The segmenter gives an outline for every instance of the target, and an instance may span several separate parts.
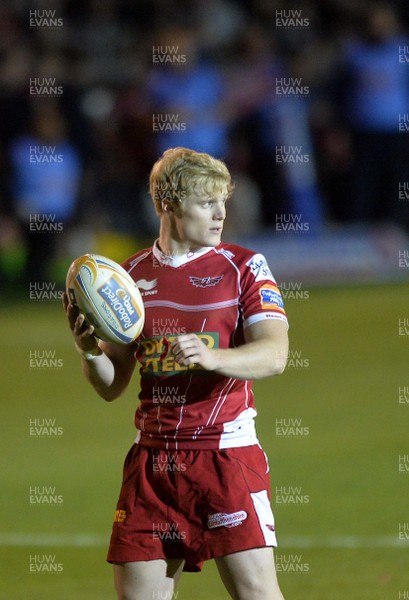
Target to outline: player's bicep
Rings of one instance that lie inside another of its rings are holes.
[[[278,319],[264,319],[256,322],[244,329],[244,334],[246,343],[263,339],[266,340],[270,340],[288,346],[288,326],[286,322]]]
[[[287,323],[278,319],[265,319],[255,323],[244,330],[245,343],[256,342],[261,341],[265,350],[265,360],[271,362],[280,367],[279,371],[284,370],[287,360],[289,347],[288,328]]]

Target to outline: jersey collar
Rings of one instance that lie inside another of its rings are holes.
[[[153,245],[153,253],[154,257],[158,260],[161,265],[166,266],[170,266],[176,268],[191,262],[209,252],[215,248],[213,246],[209,247],[203,247],[194,252],[190,252],[183,254],[172,256],[164,254],[160,249],[158,245],[158,240],[156,240]]]

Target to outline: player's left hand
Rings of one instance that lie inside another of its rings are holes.
[[[195,334],[184,334],[179,336],[171,342],[170,349],[173,354],[174,354],[176,362],[183,366],[189,366],[195,364],[206,370],[213,370],[216,368],[217,362],[216,350],[209,349],[203,341]]]

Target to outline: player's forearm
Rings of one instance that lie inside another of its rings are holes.
[[[81,358],[83,374],[96,391],[104,400],[109,401],[114,400],[119,394],[114,385],[115,379],[115,369],[113,364],[109,357],[104,353],[102,353],[91,360],[87,360],[83,357]]]
[[[215,366],[213,370],[228,377],[233,377],[239,379],[257,379],[280,374],[284,371],[287,359],[288,350],[288,346],[280,342],[260,340],[257,340],[236,348],[222,349],[214,350]]]

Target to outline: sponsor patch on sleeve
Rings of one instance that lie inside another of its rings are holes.
[[[262,254],[255,254],[246,264],[250,269],[255,278],[255,282],[268,280],[274,282],[274,279],[270,269],[265,258]]]
[[[261,287],[259,291],[260,295],[261,306],[263,310],[275,310],[284,313],[284,306],[282,297],[277,286],[272,284],[266,284]]]

